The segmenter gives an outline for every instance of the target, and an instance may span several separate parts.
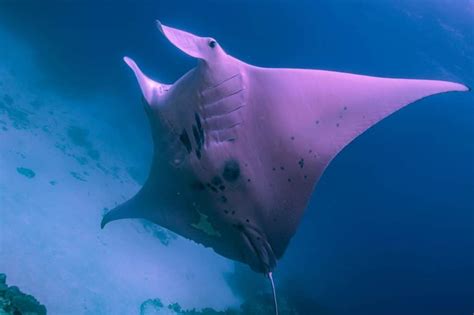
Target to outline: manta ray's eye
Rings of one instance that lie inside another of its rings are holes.
[[[208,44],[210,46],[208,47],[214,48],[216,46],[217,42],[214,40],[210,40]]]

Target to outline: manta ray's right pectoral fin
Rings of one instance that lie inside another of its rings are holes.
[[[136,77],[142,92],[144,98],[148,104],[151,104],[153,99],[161,94],[164,87],[164,85],[151,79],[145,75],[137,65],[134,60],[128,57],[124,57],[124,62],[131,68],[134,73]]]

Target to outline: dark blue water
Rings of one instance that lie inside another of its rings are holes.
[[[452,315],[471,314],[474,309],[474,97],[473,92],[444,94],[422,100],[396,113],[369,130],[347,147],[330,165],[316,189],[300,228],[275,272],[278,290],[300,314],[389,314]],[[173,82],[194,65],[195,61],[178,51],[161,36],[154,26],[154,20],[201,35],[216,37],[228,53],[251,64],[270,67],[316,68],[380,76],[450,80],[474,86],[474,2],[469,0],[403,1],[353,1],[156,1],[78,2],[54,1],[28,2],[4,1],[0,3],[0,24],[33,47],[32,55],[45,75],[42,85],[72,99],[84,99],[103,94],[115,94],[121,102],[101,109],[112,117],[128,117],[131,129],[146,143],[148,130],[143,128],[145,119],[138,104],[139,92],[121,60],[124,55],[133,56],[151,76],[163,82]],[[138,146],[145,157],[143,164],[137,166],[139,178],[147,173],[150,148],[130,142],[131,147]],[[240,296],[252,296],[253,284],[233,282],[234,290]]]

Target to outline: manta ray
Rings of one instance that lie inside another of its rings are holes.
[[[198,65],[172,84],[159,83],[146,76],[131,58],[125,57],[124,61],[133,70],[142,92],[144,105],[151,127],[154,152],[149,176],[141,189],[134,197],[107,213],[101,223],[102,228],[111,221],[128,218],[143,218],[214,250],[218,254],[250,266],[254,271],[268,275],[275,291],[271,274],[295,233],[315,186],[330,162],[345,146],[370,127],[405,106],[430,95],[452,91],[468,91],[465,85],[443,81],[383,78],[321,70],[264,68],[248,64],[226,53],[214,38],[198,36],[157,23],[159,30],[178,49],[197,60]]]

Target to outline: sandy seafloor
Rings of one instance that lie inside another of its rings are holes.
[[[176,302],[185,309],[210,307],[219,310],[238,306],[259,293],[270,294],[267,281],[244,266],[218,256],[214,252],[159,227],[138,220],[119,221],[100,231],[100,220],[105,211],[133,195],[143,183],[151,157],[151,139],[134,79],[119,58],[130,53],[154,76],[162,69],[170,82],[194,64],[157,36],[152,19],[158,17],[168,24],[220,38],[235,56],[259,65],[333,69],[375,75],[445,79],[474,85],[473,57],[474,1],[462,1],[452,6],[448,0],[424,4],[346,1],[348,5],[330,5],[328,0],[294,6],[284,2],[259,6],[245,2],[226,5],[207,1],[202,4],[147,4],[127,12],[123,5],[114,13],[112,4],[100,4],[94,13],[85,10],[68,19],[75,6],[51,4],[51,13],[38,12],[41,31],[65,26],[65,31],[52,30],[52,39],[36,29],[31,18],[37,6],[32,5],[30,14],[16,8],[12,1],[0,7],[0,38],[0,272],[7,274],[7,282],[36,297],[53,314],[139,314],[144,302],[158,297],[165,306]],[[282,298],[301,314],[465,314],[473,311],[474,256],[472,250],[474,243],[474,97],[455,93],[425,99],[368,131],[337,158],[322,179],[300,229],[274,276]],[[110,19],[124,19],[129,12],[131,17],[119,31],[107,24]],[[143,314],[176,314],[168,307],[143,310]],[[239,16],[248,16],[240,29],[232,21]],[[164,47],[159,58],[155,55],[158,46]],[[179,10],[186,5],[195,15]],[[90,15],[92,23],[80,21]],[[150,33],[140,33],[148,24]],[[67,29],[69,19],[75,28]],[[94,39],[94,27],[100,35]],[[72,30],[78,34],[64,36]],[[304,31],[314,26],[315,32]],[[299,9],[300,19],[294,20]],[[101,15],[106,23],[98,22]]]
[[[136,314],[138,306],[147,299],[159,296],[162,300],[173,302],[179,297],[180,303],[187,307],[207,306],[220,308],[238,302],[227,285],[222,274],[233,270],[233,264],[210,251],[159,228],[137,222],[120,222],[104,231],[100,230],[100,221],[105,208],[123,201],[141,186],[134,178],[133,161],[140,158],[126,152],[117,152],[118,143],[123,142],[123,133],[115,121],[103,121],[106,115],[97,113],[104,102],[113,102],[113,97],[72,101],[35,88],[35,83],[42,79],[27,53],[27,44],[15,41],[3,30],[0,35],[16,53],[0,52],[3,63],[0,67],[2,97],[1,101],[0,165],[2,176],[0,183],[1,199],[1,267],[11,281],[35,296],[47,306],[51,314]],[[209,293],[210,286],[219,293],[219,300]],[[20,173],[22,168],[31,170],[34,175]],[[12,65],[21,65],[21,69],[11,69]]]

